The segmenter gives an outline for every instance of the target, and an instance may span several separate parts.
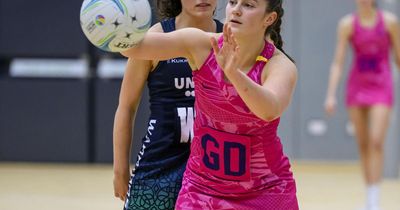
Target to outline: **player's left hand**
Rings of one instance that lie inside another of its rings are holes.
[[[219,48],[218,43],[218,42],[215,37],[211,37],[211,43],[217,63],[221,67],[225,74],[229,74],[233,71],[238,71],[239,61],[239,52],[240,50],[238,45],[229,25],[230,24],[225,24],[223,30],[223,44],[221,48]]]

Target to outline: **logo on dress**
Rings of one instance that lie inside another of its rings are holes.
[[[149,123],[146,136],[145,135],[145,139],[141,149],[138,154],[137,158],[136,167],[138,167],[140,161],[144,155],[144,153],[148,144],[149,144],[151,140],[150,138],[152,135],[152,131],[154,131],[156,122],[158,122],[154,119],[151,119],[149,122]]]
[[[193,129],[195,114],[193,107],[178,107],[177,109],[177,113],[180,120],[181,134],[180,142],[183,143],[189,143],[192,141],[193,137]]]
[[[183,78],[175,78],[175,87],[180,90],[182,89],[186,89],[185,94],[186,97],[193,97],[195,96],[194,89],[194,83],[192,77],[185,77]]]
[[[169,64],[171,63],[175,64],[184,63],[188,63],[187,59],[183,58],[175,58],[167,60],[168,65]]]

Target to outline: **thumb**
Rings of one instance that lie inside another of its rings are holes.
[[[218,44],[218,43],[215,37],[211,37],[210,40],[214,53],[214,54],[218,54],[220,51]]]

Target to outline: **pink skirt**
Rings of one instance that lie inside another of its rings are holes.
[[[360,73],[359,69],[353,68],[351,72],[347,82],[346,93],[346,103],[347,107],[358,106],[370,106],[380,104],[392,107],[394,102],[393,98],[393,83],[391,74],[390,69],[383,70],[379,73],[370,72],[364,73]]]
[[[296,193],[284,193],[280,194],[272,193],[266,193],[260,192],[256,194],[239,196],[231,197],[219,197],[208,195],[184,178],[182,185],[176,204],[175,209],[178,210],[209,210],[213,209],[224,210],[253,210],[257,209],[270,210],[299,210]]]

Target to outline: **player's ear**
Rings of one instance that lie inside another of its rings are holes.
[[[267,27],[272,25],[277,19],[278,18],[278,14],[274,11],[273,12],[266,14],[266,16],[264,22],[264,26]]]

